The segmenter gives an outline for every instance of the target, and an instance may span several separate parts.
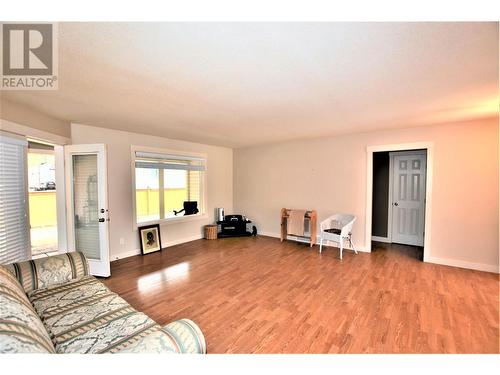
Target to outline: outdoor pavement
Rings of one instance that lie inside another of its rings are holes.
[[[58,241],[57,226],[47,226],[45,227],[39,227],[31,228],[31,239],[32,255],[40,255],[46,253],[57,252],[58,248]]]

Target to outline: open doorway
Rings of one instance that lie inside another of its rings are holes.
[[[57,190],[56,181],[56,167],[54,146],[50,144],[29,140],[27,158],[28,176],[29,217],[31,248],[31,255],[36,257],[42,255],[50,255],[58,252],[58,232],[57,203],[56,194]]]
[[[380,151],[372,153],[372,196],[371,219],[371,240],[374,241],[373,247],[377,249],[394,250],[423,261],[425,234],[426,189],[427,169],[427,149],[415,149],[413,150]]]

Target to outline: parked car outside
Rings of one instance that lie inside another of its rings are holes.
[[[56,190],[56,186],[55,182],[49,182],[45,183],[45,190]]]
[[[41,191],[52,190],[56,190],[56,186],[55,182],[50,181],[50,182],[41,183],[39,186],[34,188],[35,191]]]

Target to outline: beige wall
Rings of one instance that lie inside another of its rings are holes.
[[[1,99],[0,118],[63,137],[72,137],[72,143],[104,143],[108,144],[109,192],[111,214],[110,231],[111,259],[135,254],[139,248],[137,231],[133,230],[133,218],[130,155],[130,145],[137,145],[205,153],[209,155],[207,219],[193,222],[162,225],[162,240],[166,245],[200,237],[202,226],[212,220],[214,207],[225,207],[227,213],[242,213],[253,219],[261,233],[275,235],[279,234],[279,211],[281,207],[311,208],[318,210],[320,220],[334,212],[353,212],[358,218],[354,228],[354,239],[359,247],[365,248],[366,146],[396,143],[426,141],[434,142],[434,155],[431,256],[438,262],[498,271],[499,253],[499,144],[498,118],[473,122],[374,132],[292,142],[233,150],[230,149],[76,124],[71,125]]]
[[[275,235],[279,233],[279,216],[281,207],[316,209],[320,220],[335,212],[353,213],[357,216],[353,237],[356,244],[361,248],[365,248],[366,172],[366,146],[428,141],[434,142],[434,161],[431,222],[431,255],[436,262],[498,271],[499,223],[499,197],[498,118],[481,121],[357,134],[327,138],[304,140],[264,146],[239,149],[234,151],[234,210],[248,216],[256,223],[260,233]]]
[[[37,111],[2,98],[0,93],[0,118],[9,121],[25,126],[70,139],[71,131],[70,123],[44,114]]]
[[[161,234],[162,244],[167,246],[171,244],[189,241],[197,238],[201,238],[203,225],[214,222],[214,208],[223,206],[228,212],[232,212],[233,194],[233,150],[229,148],[205,145],[163,138],[77,124],[71,124],[72,144],[101,143],[107,144],[108,167],[108,189],[110,217],[110,255],[112,260],[136,254],[140,248],[137,231],[133,227],[133,197],[131,167],[131,145],[161,148],[188,152],[207,153],[207,160],[207,218],[183,223],[170,223],[161,225]],[[120,244],[120,238],[124,238],[125,244]]]

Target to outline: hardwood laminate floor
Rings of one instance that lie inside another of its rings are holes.
[[[112,262],[111,266],[112,276],[104,282],[140,311],[144,312],[162,325],[179,318],[189,318],[197,323],[205,335],[209,353],[499,353],[499,276],[495,274],[424,263],[419,260],[421,254],[417,248],[399,245],[374,244],[372,254],[344,251],[344,261],[339,261],[338,248],[327,248],[319,255],[318,247],[310,248],[304,244],[261,236],[244,238],[228,238],[211,241],[199,240],[179,245],[145,256],[136,256]]]

